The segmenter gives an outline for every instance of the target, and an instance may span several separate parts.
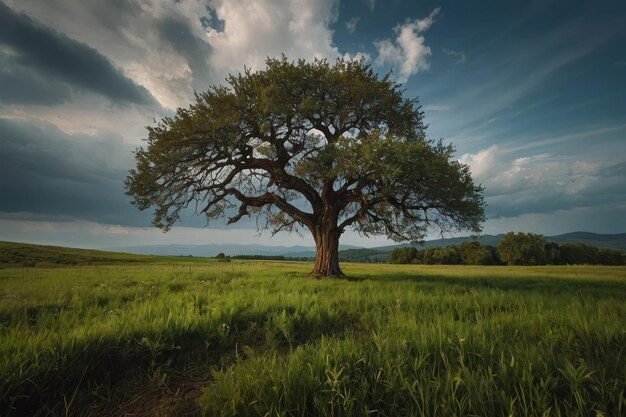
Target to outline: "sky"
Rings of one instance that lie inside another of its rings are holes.
[[[309,235],[260,233],[251,220],[227,226],[223,220],[206,224],[204,219],[191,213],[167,234],[151,226],[152,213],[137,210],[124,193],[123,181],[134,164],[133,150],[144,143],[146,127],[192,102],[195,93],[223,83],[226,75],[248,68],[262,71],[266,57],[349,59],[364,59],[381,76],[388,73],[405,88],[405,97],[418,97],[425,112],[429,139],[442,138],[455,146],[457,159],[470,166],[474,180],[485,188],[486,213],[483,234],[522,231],[552,235],[576,231],[619,234],[626,231],[626,1],[538,1],[516,2],[477,1],[321,0],[0,0],[0,240],[95,248],[155,244],[256,243],[272,245],[314,245]],[[365,246],[391,244],[384,236],[367,239],[346,231],[341,243]],[[440,237],[435,230],[429,237]]]

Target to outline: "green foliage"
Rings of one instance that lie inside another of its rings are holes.
[[[459,248],[462,263],[468,265],[493,265],[498,263],[492,247],[484,246],[480,245],[480,243],[473,241],[462,243]]]
[[[461,262],[461,255],[459,249],[455,246],[448,246],[446,247],[439,247],[427,248],[424,250],[423,261],[424,264],[441,264],[445,265],[460,264]]]
[[[388,258],[388,262],[394,264],[407,264],[411,263],[418,264],[446,264],[450,265],[455,264],[478,265],[494,265],[499,263],[496,256],[495,249],[489,246],[483,246],[473,240],[472,242],[466,242],[460,245],[452,245],[444,247],[434,247],[418,250],[413,247],[401,248],[397,248],[390,252]]]
[[[538,234],[518,232],[520,233],[508,232],[498,245],[497,249],[500,260],[504,263],[510,265],[544,265],[546,262],[545,248],[546,242],[543,236]]]
[[[560,246],[560,257],[562,262],[566,264],[595,264],[598,262],[599,254],[599,249],[592,246],[580,243],[566,243]]]
[[[503,263],[511,265],[532,265],[543,264],[556,265],[569,264],[610,265],[615,266],[626,265],[626,254],[622,251],[611,249],[601,248],[579,243],[567,243],[560,246],[554,242],[546,242],[541,235],[518,233],[509,232],[497,248],[474,241],[465,242],[459,245],[452,245],[444,247],[432,247],[420,250],[412,247],[397,248],[389,253],[388,262],[394,264],[454,264],[477,265],[499,265]]]
[[[624,265],[626,262],[626,257],[623,251],[613,249],[599,248],[589,245],[581,243],[566,243],[559,246],[559,253],[558,262],[564,264],[588,264],[593,265],[597,264],[608,265]]]
[[[615,266],[622,265],[626,265],[626,252],[613,249],[600,248],[598,255],[598,264],[605,265],[611,265]]]
[[[340,250],[338,253],[340,261],[349,262],[383,263],[387,260],[388,254],[386,251],[377,249],[361,248],[359,249],[350,249]]]
[[[415,261],[417,257],[418,253],[417,249],[413,247],[407,247],[405,248],[397,248],[392,251],[388,256],[388,262],[394,264],[405,264],[416,263]]]
[[[558,244],[554,242],[547,242],[544,246],[545,255],[547,264],[557,265],[562,263],[561,252],[560,248]]]

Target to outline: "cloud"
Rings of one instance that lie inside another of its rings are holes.
[[[10,218],[21,220],[36,218],[58,221],[87,221],[128,226],[147,226],[151,224],[152,210],[142,212],[131,204],[131,198],[125,195],[124,180],[135,165],[133,154],[134,147],[124,141],[121,136],[109,131],[99,131],[92,135],[80,133],[68,134],[47,122],[0,118],[0,196],[0,218]],[[206,217],[195,214],[195,208],[191,207],[182,214],[177,226],[201,227],[206,225]],[[254,218],[246,218],[228,229],[256,227]],[[209,224],[214,228],[226,228],[226,217],[235,214],[229,211],[223,219],[217,219]]]
[[[426,71],[431,67],[428,58],[431,54],[430,48],[425,45],[425,38],[419,35],[429,29],[435,21],[435,17],[439,14],[440,8],[435,8],[428,17],[407,22],[396,26],[394,30],[397,35],[395,40],[386,39],[377,41],[374,44],[378,53],[375,63],[381,66],[389,64],[397,71],[397,77],[399,82],[406,82],[409,77],[421,71]]]
[[[205,2],[187,1],[181,2],[154,0],[131,1],[115,0],[104,2],[100,0],[82,0],[78,6],[74,0],[48,0],[44,2],[37,0],[5,0],[15,9],[43,23],[47,26],[97,51],[103,56],[126,77],[151,95],[162,106],[172,110],[189,104],[193,99],[193,89],[204,90],[217,79],[202,69],[201,60],[208,61],[207,50],[206,32],[201,19],[211,17]],[[179,36],[171,31],[177,22],[181,25],[177,28],[184,32]],[[180,49],[180,42],[184,38],[194,43]]]
[[[333,41],[333,31],[329,27],[338,20],[339,0],[323,0],[312,2],[305,0],[262,0],[251,2],[242,0],[180,1],[144,0],[140,2],[83,0],[78,7],[73,0],[6,0],[13,8],[96,50],[104,56],[136,84],[146,89],[162,106],[171,110],[188,105],[193,99],[193,91],[205,91],[210,85],[223,84],[226,74],[242,71],[245,65],[256,70],[264,68],[267,57],[277,57],[283,54],[292,59],[328,58],[332,63],[336,58],[357,59],[366,54],[355,51],[339,51]]]
[[[626,162],[609,163],[567,158],[561,156],[543,153],[513,158],[511,151],[497,145],[493,145],[476,153],[466,153],[459,158],[461,162],[470,166],[474,180],[485,187],[488,217],[508,217],[517,216],[527,213],[552,213],[558,210],[589,207],[617,203],[626,201]]]
[[[455,62],[460,63],[464,63],[466,60],[466,56],[464,52],[460,51],[450,50],[446,48],[443,48],[443,52],[447,55],[451,57]]]
[[[20,120],[35,124],[50,124],[70,137],[79,134],[91,136],[98,136],[103,132],[113,132],[128,144],[133,147],[140,145],[147,136],[146,126],[153,125],[155,120],[165,117],[172,116],[172,112],[157,106],[141,106],[137,105],[119,106],[113,106],[101,97],[96,95],[86,95],[77,100],[50,106],[39,105],[35,106],[8,106],[0,107],[1,117]]]
[[[160,19],[157,25],[157,29],[162,39],[181,55],[186,60],[193,79],[192,84],[196,90],[203,91],[207,89],[211,82],[212,73],[209,63],[209,57],[211,54],[211,48],[208,43],[204,42],[196,36],[188,23],[180,18],[169,16]]]
[[[125,247],[137,245],[163,245],[180,244],[187,245],[218,244],[236,244],[255,243],[267,245],[303,245],[314,246],[314,241],[308,233],[301,237],[296,234],[281,233],[270,237],[268,232],[259,237],[257,230],[253,228],[229,228],[228,233],[221,229],[176,226],[166,233],[154,227],[139,227],[80,220],[43,219],[32,216],[26,219],[21,219],[19,215],[4,218],[0,215],[0,240],[27,242],[88,248]]]
[[[601,176],[608,177],[626,177],[626,161],[619,163],[603,168],[598,171]]]
[[[48,78],[36,68],[29,68],[21,65],[15,61],[15,54],[11,51],[0,49],[0,103],[20,105],[42,105],[47,106],[56,105],[70,101],[73,95],[72,88],[65,82]]]
[[[349,33],[352,34],[356,31],[356,28],[358,23],[360,19],[360,17],[353,17],[345,23],[346,28]]]
[[[376,1],[377,0],[367,0],[367,2],[371,11],[373,11],[375,7]]]
[[[496,164],[499,151],[498,146],[494,144],[490,147],[473,154],[469,153],[462,155],[459,159],[462,163],[470,166],[475,180],[480,179],[487,179],[494,176],[495,172],[499,167]]]
[[[226,72],[241,71],[245,65],[255,70],[263,68],[267,57],[276,57],[284,54],[291,59],[305,58],[309,60],[313,58],[325,58],[333,60],[342,55],[333,43],[333,31],[328,28],[338,17],[338,3],[332,0],[322,0],[313,2],[304,0],[291,1],[287,0],[261,0],[253,2],[241,0],[219,0],[214,3],[217,17],[225,22],[223,31],[208,29],[208,41],[212,48],[211,63],[214,69]]]
[[[8,63],[0,74],[0,83],[18,82],[24,87],[23,94],[18,91],[11,95],[3,94],[2,99],[17,102],[41,101],[43,105],[66,101],[69,95],[68,86],[74,91],[88,91],[100,94],[117,103],[151,104],[153,100],[149,93],[143,88],[137,85],[116,68],[107,58],[94,49],[70,38],[45,26],[22,13],[17,13],[0,2],[0,44],[4,45],[5,51],[2,55],[2,60]],[[47,90],[53,97],[47,98],[42,94],[33,93],[31,82],[40,87],[44,80],[51,80],[51,86]]]
[[[68,218],[114,222],[122,224],[147,224],[146,216],[140,216],[124,194],[122,181],[132,163],[131,147],[125,145],[120,137],[109,132],[101,132],[96,136],[79,134],[67,135],[49,123],[29,123],[24,121],[0,118],[0,196],[0,212],[14,213],[27,212],[41,215],[64,216]]]
[[[498,234],[512,231],[531,232],[551,236],[579,230],[610,234],[615,233],[626,232],[623,219],[626,206],[622,203],[616,203],[591,207],[559,209],[551,213],[527,213],[510,217],[489,218],[484,224],[483,233],[488,234]]]

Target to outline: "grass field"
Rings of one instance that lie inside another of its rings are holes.
[[[6,262],[0,273],[0,415],[86,415],[328,416],[626,416],[626,267],[482,267],[342,264],[345,279],[319,280],[307,278],[311,263],[240,261],[221,263],[210,260],[124,256],[90,265],[56,266],[51,254],[41,267],[15,267]]]

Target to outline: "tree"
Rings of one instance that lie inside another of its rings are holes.
[[[571,243],[566,243],[560,246],[560,251],[563,262],[567,264],[598,264],[599,249],[593,246],[581,243],[573,242]]]
[[[451,246],[441,247],[432,247],[424,249],[423,263],[428,264],[449,264],[447,265],[460,264],[461,262],[461,255],[459,250],[456,246],[452,245]]]
[[[610,265],[615,266],[624,265],[626,261],[626,257],[624,252],[618,250],[607,248],[600,248],[598,255],[598,263],[604,265]]]
[[[478,241],[468,241],[462,243],[459,247],[460,254],[462,263],[468,265],[492,265],[496,263],[491,251],[487,246],[482,246]]]
[[[418,255],[418,250],[414,247],[409,247],[405,248],[397,248],[392,250],[388,256],[388,263],[395,264],[408,264],[412,263],[416,259]]]
[[[148,128],[147,147],[136,149],[136,166],[126,180],[127,192],[140,210],[155,207],[153,224],[167,231],[179,218],[182,210],[192,205],[210,221],[221,216],[228,216],[228,223],[234,223],[246,216],[256,216],[258,228],[272,231],[309,229],[316,243],[316,259],[312,274],[318,276],[341,275],[338,257],[339,237],[349,227],[366,236],[383,234],[396,241],[419,241],[430,227],[436,226],[445,231],[479,230],[484,217],[482,188],[474,185],[468,167],[453,159],[454,148],[450,145],[426,139],[422,112],[416,99],[403,99],[401,87],[387,76],[380,78],[363,62],[338,60],[334,66],[323,60],[293,62],[283,59],[268,59],[266,69],[256,72],[246,69],[240,74],[227,77],[227,86],[215,86],[195,97],[197,102]]]
[[[499,243],[497,248],[498,254],[502,262],[511,265],[542,265],[546,263],[546,258],[545,249],[546,241],[542,235],[518,232],[520,233],[508,232]]]
[[[557,265],[561,263],[561,256],[559,244],[555,242],[547,242],[544,247],[545,255],[546,259],[546,263],[554,265]]]

